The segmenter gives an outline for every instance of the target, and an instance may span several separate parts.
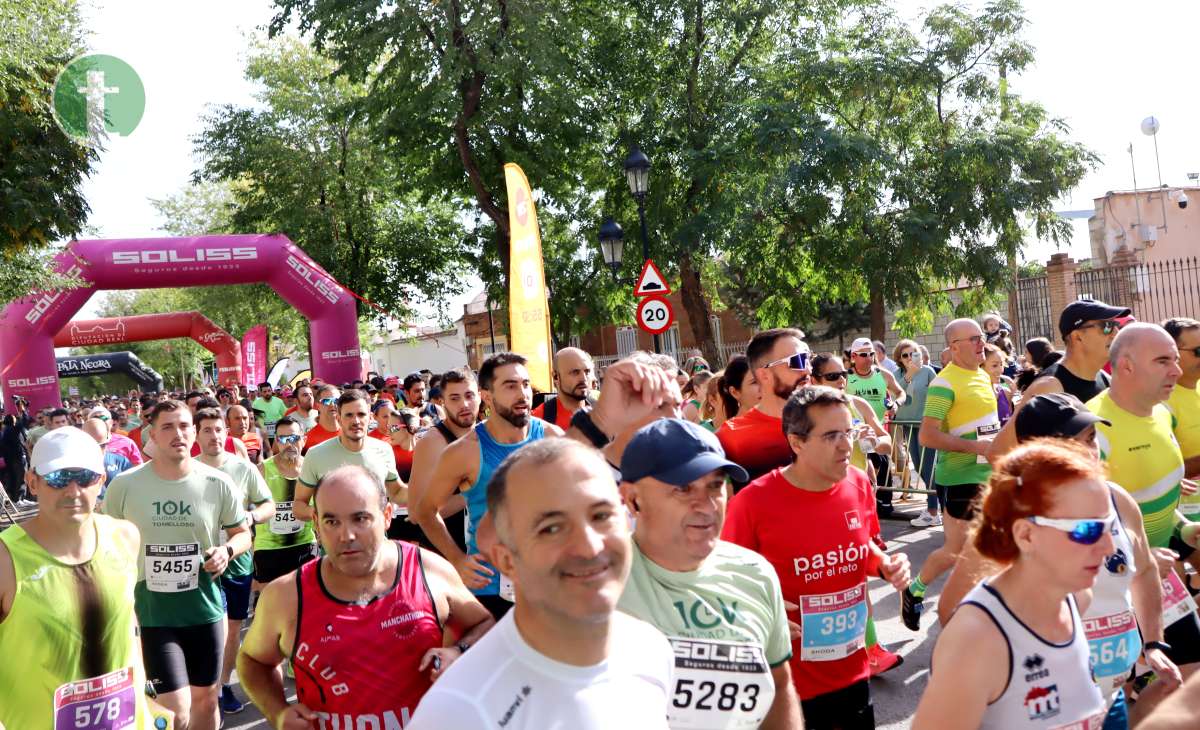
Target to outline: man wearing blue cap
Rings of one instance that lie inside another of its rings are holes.
[[[774,568],[759,554],[719,538],[724,523],[728,479],[747,481],[746,470],[727,459],[718,439],[703,427],[681,419],[660,419],[638,430],[624,450],[621,461],[623,499],[636,520],[632,548],[632,570],[617,608],[655,626],[667,636],[674,649],[675,673],[668,719],[672,728],[802,728],[799,705],[790,674],[791,640],[780,584]]]

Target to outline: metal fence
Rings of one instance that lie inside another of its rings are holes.
[[[1118,264],[1096,269],[1077,271],[1075,275],[1076,290],[1079,297],[1089,297],[1116,305],[1129,306],[1138,320],[1156,322],[1172,317],[1200,318],[1200,258],[1189,257],[1143,264]]]
[[[1035,337],[1043,337],[1053,340],[1054,325],[1046,276],[1041,276],[1022,278],[1018,280],[1018,320],[1016,324],[1022,342]]]

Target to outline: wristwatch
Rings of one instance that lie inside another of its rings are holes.
[[[1172,646],[1165,642],[1152,640],[1144,642],[1143,647],[1143,653],[1147,650],[1154,649],[1158,649],[1166,653],[1172,652]]]
[[[464,653],[470,648],[470,644],[469,644],[464,641],[459,641],[455,646],[459,649],[460,653]]]
[[[230,561],[234,556],[234,550],[231,545],[226,544],[224,547],[227,551]]]

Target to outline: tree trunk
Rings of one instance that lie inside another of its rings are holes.
[[[871,336],[873,340],[885,341],[886,327],[886,317],[884,297],[877,284],[872,284],[870,288],[870,328]]]
[[[685,251],[680,258],[679,265],[681,279],[680,290],[680,298],[689,317],[691,330],[694,338],[707,360],[714,368],[720,359],[713,335],[710,317],[711,312],[703,292],[700,272],[696,269],[690,253]]]

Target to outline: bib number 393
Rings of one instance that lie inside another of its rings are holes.
[[[270,532],[279,535],[289,535],[297,533],[302,529],[303,525],[293,514],[293,501],[276,502],[276,511],[270,525]]]
[[[811,661],[831,661],[841,659],[865,647],[867,608],[865,597],[865,584],[860,584],[848,590],[818,595],[803,595],[799,597],[802,635],[801,642],[801,659]]]
[[[199,543],[163,545],[146,544],[145,573],[147,588],[153,592],[171,593],[189,591],[197,588],[202,561]]]
[[[728,729],[759,728],[773,702],[775,690],[762,647],[757,644],[738,643],[670,637],[675,659],[674,688],[668,716],[670,728],[723,728]]]
[[[121,730],[134,727],[136,718],[134,676],[132,668],[123,668],[105,675],[75,682],[69,682],[58,687],[54,694],[54,730]]]

